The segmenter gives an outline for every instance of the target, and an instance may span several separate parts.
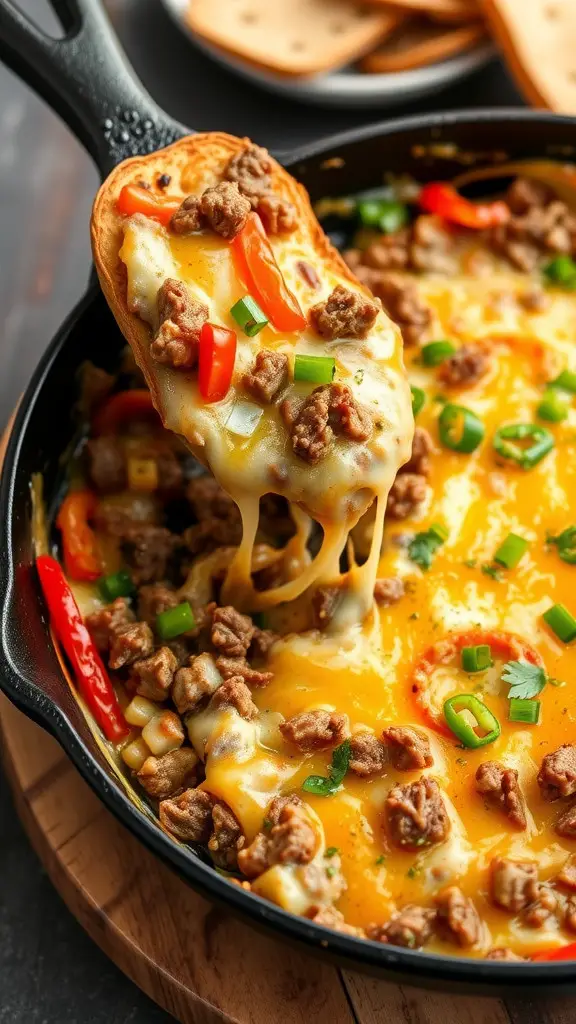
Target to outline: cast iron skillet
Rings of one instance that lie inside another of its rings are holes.
[[[0,686],[9,698],[29,716],[54,735],[107,807],[143,842],[205,896],[222,903],[256,924],[344,964],[413,984],[489,993],[523,989],[557,993],[576,987],[574,967],[571,963],[510,964],[449,957],[385,946],[332,932],[286,912],[226,881],[196,853],[172,841],[157,825],[153,816],[136,807],[122,789],[94,741],[64,679],[48,633],[46,616],[32,563],[30,478],[35,471],[43,474],[49,512],[55,504],[61,479],[61,454],[69,444],[73,428],[71,414],[77,395],[76,371],[85,357],[114,370],[123,341],[98,287],[93,283],[48,347],[21,402],[5,460],[0,492]],[[134,77],[97,0],[50,0],[66,34],[59,41],[45,36],[8,0],[0,0],[0,57],[58,112],[92,155],[103,175],[124,158],[160,148],[189,131],[162,112]],[[474,153],[478,163],[500,158],[571,157],[576,141],[575,120],[522,111],[481,111],[399,120],[350,132],[278,157],[307,187],[313,197],[352,192],[380,183],[384,170],[413,173],[422,180],[455,175],[462,167],[456,148]]]

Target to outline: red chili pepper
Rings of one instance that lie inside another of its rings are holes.
[[[431,682],[433,671],[437,666],[449,664],[461,651],[463,647],[482,645],[490,646],[492,656],[506,661],[523,659],[535,665],[543,667],[543,659],[537,650],[521,638],[512,633],[499,630],[470,629],[459,633],[451,633],[425,650],[414,665],[408,681],[411,693],[426,724],[445,736],[453,738],[453,734],[444,722],[443,709],[444,701],[442,695],[435,697]]]
[[[50,613],[51,625],[72,666],[82,697],[108,740],[117,744],[128,735],[129,731],[110,680],[82,617],[60,564],[52,556],[42,555],[35,560],[43,593]]]
[[[150,417],[156,419],[160,423],[158,415],[154,407],[150,393],[147,389],[133,389],[119,392],[111,396],[96,412],[92,421],[92,432],[96,435],[116,432],[121,425],[128,421]]]
[[[127,185],[122,188],[117,201],[117,208],[120,213],[127,216],[139,213],[156,220],[167,227],[173,215],[180,207],[182,200],[175,197],[167,196],[159,197],[145,188],[135,185]]]
[[[97,499],[93,492],[87,490],[71,491],[62,502],[55,524],[61,532],[64,560],[67,574],[76,581],[91,581],[97,579],[102,573],[102,565],[98,550],[96,536],[88,521],[94,513],[96,507]]]
[[[555,961],[576,960],[576,943],[570,943],[565,946],[547,950],[532,955],[531,960],[540,962],[547,961]]]
[[[432,182],[422,187],[419,198],[419,205],[426,212],[436,214],[449,221],[464,227],[475,229],[482,229],[506,223],[510,217],[510,210],[505,202],[500,201],[484,204],[475,203],[461,196],[451,184],[440,182]]]
[[[263,311],[277,330],[285,332],[301,331],[306,327],[307,321],[296,298],[286,284],[259,216],[254,212],[249,215],[245,226],[231,243],[238,270],[251,295],[257,300]]]
[[[237,337],[235,332],[226,328],[207,322],[202,327],[199,340],[199,373],[198,377],[200,394],[206,402],[214,402],[222,400],[226,395],[230,387],[234,368],[237,342]]]

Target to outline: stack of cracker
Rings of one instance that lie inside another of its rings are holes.
[[[290,77],[309,77],[354,64],[360,72],[375,74],[401,72],[437,63],[467,50],[489,35],[493,36],[526,98],[534,105],[576,115],[576,0],[363,0],[190,0],[188,20],[193,32],[208,43],[259,68]]]

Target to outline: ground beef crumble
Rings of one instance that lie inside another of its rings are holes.
[[[149,795],[159,800],[163,800],[175,795],[184,789],[195,786],[197,779],[199,760],[194,751],[189,747],[182,747],[164,754],[160,757],[149,756],[146,760],[137,774],[138,780]]]
[[[188,789],[175,798],[163,800],[159,806],[159,814],[162,825],[173,835],[185,842],[208,843],[212,828],[212,810],[214,802],[212,796],[203,790],[193,789]]]
[[[418,343],[431,324],[432,316],[429,308],[420,297],[416,284],[412,281],[397,274],[380,274],[377,281],[372,282],[376,296],[382,301],[383,307],[390,317],[399,327],[406,347]]]
[[[493,902],[504,909],[517,913],[530,905],[538,895],[537,878],[537,865],[531,861],[522,861],[501,857],[497,857],[492,860],[490,868],[490,892]]]
[[[296,229],[298,223],[296,206],[289,201],[270,192],[259,199],[257,205],[257,211],[262,220],[266,230],[271,235],[291,233]]]
[[[254,363],[250,371],[244,374],[242,381],[245,390],[261,403],[268,404],[272,402],[288,381],[288,358],[285,354],[264,349],[258,352]]]
[[[116,599],[109,605],[91,614],[86,617],[86,625],[98,649],[102,652],[106,652],[118,631],[135,622],[135,616],[126,598],[122,597]]]
[[[438,783],[429,777],[424,777],[415,782],[393,787],[387,796],[384,807],[384,819],[387,832],[394,845],[404,850],[415,850],[442,842],[447,836],[450,830],[450,822]]]
[[[444,384],[454,387],[469,387],[475,384],[488,372],[490,365],[489,354],[482,345],[471,342],[463,345],[451,356],[442,363],[438,371],[438,380]]]
[[[126,485],[127,475],[125,454],[122,446],[116,437],[108,436],[103,436],[87,440],[86,449],[88,460],[88,470],[90,479],[97,491],[104,494],[123,490]]]
[[[386,516],[393,519],[400,520],[411,516],[426,498],[427,490],[426,478],[422,475],[408,472],[401,472],[396,477],[388,496],[386,511]]]
[[[387,749],[377,736],[368,731],[362,731],[353,734],[350,740],[350,755],[349,770],[362,778],[367,778],[383,774],[388,762],[388,753]]]
[[[224,181],[213,188],[209,188],[204,191],[200,201],[200,210],[202,215],[213,230],[228,241],[234,239],[244,227],[251,208],[250,201],[240,193],[236,183]]]
[[[489,761],[479,765],[476,773],[476,786],[477,792],[488,797],[492,803],[501,808],[515,827],[522,830],[526,828],[526,816],[524,803],[518,780],[518,772],[513,769],[507,769],[497,761]]]
[[[477,945],[482,939],[484,930],[480,917],[472,899],[464,895],[458,887],[452,886],[439,894],[435,901],[438,910],[437,923],[439,930],[445,933],[447,938],[458,943],[461,947],[471,947]]]
[[[251,696],[251,692],[241,676],[226,679],[216,690],[210,701],[209,709],[217,709],[234,708],[242,718],[251,721],[258,717],[258,709]]]
[[[405,590],[404,583],[402,579],[398,577],[389,577],[376,580],[374,590],[374,597],[377,604],[383,607],[386,607],[396,603],[404,596]]]
[[[251,644],[255,628],[251,618],[239,612],[231,606],[216,607],[213,613],[211,636],[211,642],[221,655],[232,658],[245,656]]]
[[[179,713],[184,715],[194,710],[201,701],[213,695],[222,683],[222,678],[211,655],[206,652],[189,659],[188,665],[180,668],[175,672],[171,693],[172,699]]]
[[[194,298],[183,283],[175,279],[167,278],[159,289],[157,302],[158,306],[159,326],[150,347],[150,353],[155,360],[178,369],[192,369],[197,363],[199,338],[202,327],[208,318],[208,307]]]
[[[178,661],[175,655],[167,646],[162,646],[149,657],[136,661],[132,666],[131,674],[136,686],[136,692],[141,696],[154,701],[163,701],[168,699],[175,672],[178,667]]]
[[[138,524],[126,529],[123,534],[120,547],[125,562],[131,573],[132,578],[137,587],[145,583],[165,580],[167,573],[168,562],[176,549],[181,543],[180,538],[165,528],[146,524]]]
[[[414,433],[410,459],[400,468],[399,473],[409,473],[427,477],[430,475],[431,463],[430,457],[434,449],[433,441],[428,431],[424,428],[420,427],[416,427]]]
[[[412,949],[421,948],[432,937],[436,918],[436,911],[431,908],[426,908],[411,904],[407,904],[384,925],[372,924],[366,928],[366,937],[374,941]]]
[[[154,640],[152,631],[146,622],[134,622],[116,630],[111,640],[109,659],[109,667],[114,670],[119,669],[151,654],[154,647]]]
[[[175,233],[181,235],[186,235],[200,230],[203,225],[203,219],[200,210],[200,197],[196,195],[189,195],[184,199],[179,208],[173,215],[170,222],[170,229]]]
[[[142,585],[138,591],[138,619],[148,622],[150,626],[155,627],[157,615],[179,604],[180,600],[174,588],[165,581]]]
[[[544,757],[537,779],[544,799],[551,801],[571,796],[576,793],[576,745],[564,744],[562,746]]]
[[[266,149],[250,143],[242,150],[230,159],[224,171],[224,176],[228,181],[236,182],[241,193],[249,198],[254,208],[258,205],[259,198],[270,192],[271,182],[272,161]]]
[[[220,801],[215,803],[212,809],[212,819],[213,829],[207,845],[216,866],[226,870],[236,870],[238,853],[243,847],[245,840],[240,824],[231,810],[227,805]]]
[[[282,723],[279,728],[285,740],[304,752],[309,752],[321,750],[340,745],[349,736],[349,726],[347,716],[339,713],[319,709],[301,712]]]
[[[382,734],[382,738],[388,748],[388,754],[393,767],[399,771],[412,771],[431,767],[434,763],[430,748],[430,744],[426,735],[408,727],[389,726]]]
[[[361,339],[367,336],[374,324],[380,309],[379,305],[365,295],[338,284],[327,299],[312,307],[309,314],[311,324],[322,337],[329,340],[337,338],[356,338]]]
[[[371,413],[357,402],[348,386],[337,383],[317,387],[298,407],[288,399],[281,404],[281,412],[290,432],[293,450],[299,457],[314,465],[328,454],[335,436],[339,435],[358,442],[368,440],[374,427]]]

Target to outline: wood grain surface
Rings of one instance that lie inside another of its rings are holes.
[[[459,997],[412,990],[339,970],[254,930],[199,897],[147,851],[106,811],[54,741],[1,697],[0,716],[5,764],[14,791],[16,806],[33,845],[69,908],[100,947],[149,995],[184,1024],[308,1024],[312,1022],[338,1024],[510,1024],[512,1018],[500,1000]],[[548,1018],[558,1024],[561,1018]]]

